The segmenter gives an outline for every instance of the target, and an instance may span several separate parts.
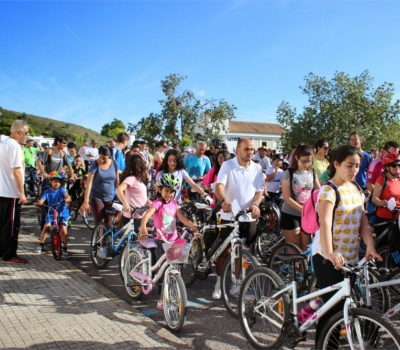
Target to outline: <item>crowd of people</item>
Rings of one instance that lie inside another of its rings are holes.
[[[80,210],[81,214],[89,209],[93,212],[95,223],[103,222],[110,225],[111,219],[106,212],[117,198],[123,205],[122,225],[129,220],[131,207],[151,206],[146,214],[135,214],[134,224],[140,240],[145,239],[147,221],[153,216],[155,227],[165,233],[170,241],[176,240],[176,224],[177,220],[197,231],[196,227],[179,211],[178,203],[183,196],[191,198],[203,197],[212,207],[221,202],[222,222],[232,222],[232,202],[237,201],[241,209],[249,209],[254,220],[260,216],[260,205],[264,200],[276,203],[281,211],[281,229],[286,241],[306,250],[312,238],[301,230],[302,210],[313,191],[320,188],[316,205],[319,216],[320,229],[315,234],[313,241],[313,260],[319,286],[327,286],[343,279],[340,269],[345,262],[354,263],[358,260],[359,236],[367,246],[366,256],[379,259],[365,210],[366,193],[371,195],[366,206],[372,208],[378,222],[393,217],[387,206],[392,197],[400,208],[400,167],[399,144],[389,140],[381,147],[367,152],[362,149],[362,137],[357,131],[349,134],[349,143],[332,150],[327,139],[317,140],[314,146],[299,144],[285,155],[263,147],[255,149],[252,139],[239,139],[235,152],[231,153],[220,139],[213,139],[209,145],[201,140],[192,148],[182,149],[163,140],[156,142],[155,154],[145,141],[136,141],[129,146],[129,137],[125,132],[98,148],[96,141],[86,142],[78,151],[74,142],[70,142],[63,136],[56,136],[52,147],[45,149],[35,144],[29,136],[26,122],[18,120],[12,124],[10,137],[0,144],[0,216],[1,226],[0,255],[5,263],[25,264],[26,260],[17,255],[18,235],[20,224],[20,205],[26,203],[24,188],[24,175],[26,170],[34,180],[39,172],[43,177],[41,198],[37,204],[50,206],[62,201],[59,219],[62,229],[64,258],[68,258],[66,239],[70,207],[66,204],[76,197],[85,178],[86,188]],[[217,279],[212,298],[221,299],[220,279],[223,263],[231,251],[228,247],[218,259],[216,265]],[[51,218],[43,209],[43,227],[41,239],[36,251],[41,253]],[[152,201],[148,197],[148,186],[153,178],[158,198]],[[249,225],[249,237],[256,233],[256,220]],[[62,184],[65,174],[71,183],[67,192]],[[223,230],[219,233],[221,241],[229,234],[229,230]],[[323,265],[323,259],[329,260],[333,265]],[[156,307],[162,308],[161,298]],[[163,253],[160,247],[157,257]]]

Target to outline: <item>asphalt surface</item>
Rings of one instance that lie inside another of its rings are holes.
[[[231,316],[226,310],[222,300],[216,301],[211,298],[216,280],[215,274],[211,274],[205,281],[198,280],[191,286],[187,290],[189,305],[186,321],[182,329],[174,335],[197,349],[252,349],[242,333],[239,321]],[[156,309],[158,295],[156,287],[149,295],[143,295],[140,300],[133,300],[126,292],[118,271],[119,257],[109,262],[105,269],[99,271],[93,264],[90,257],[90,244],[91,232],[79,216],[68,230],[69,242],[68,241],[69,262],[73,264],[109,290],[163,327],[167,328],[164,319],[163,312]],[[34,223],[36,216],[34,206],[25,206],[21,215],[31,217]],[[313,348],[313,341],[299,344],[298,349],[308,349]],[[50,244],[47,240],[43,254],[51,254]],[[35,236],[39,239],[40,231],[38,226]]]

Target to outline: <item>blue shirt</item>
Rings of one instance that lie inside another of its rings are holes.
[[[41,199],[46,201],[48,206],[53,205],[65,200],[66,189],[62,186],[55,190],[51,187],[46,190],[45,191],[42,196]],[[66,203],[63,203],[55,207],[60,216],[62,212],[64,214],[68,213],[66,214],[68,215],[61,215],[63,216],[69,216],[69,212]]]
[[[110,167],[106,170],[101,169],[98,165],[97,161],[94,161],[91,165],[89,171],[94,174],[92,186],[90,194],[90,198],[105,202],[111,201],[115,195],[115,187],[116,173],[118,169],[116,162],[112,160]]]
[[[367,152],[363,151],[363,156],[361,160],[359,171],[356,176],[356,181],[359,186],[363,189],[367,188],[366,187],[366,174],[369,166],[372,161],[372,156]]]
[[[194,176],[198,177],[202,177],[211,169],[211,165],[210,161],[208,157],[204,155],[200,157],[200,158],[195,155],[197,154],[187,154],[185,158],[184,159],[184,163],[187,167],[187,169],[186,169],[188,173],[191,178]]]

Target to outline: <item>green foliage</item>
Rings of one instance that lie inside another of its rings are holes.
[[[75,135],[80,137],[84,137],[89,140],[92,139],[96,139],[100,145],[106,143],[106,138],[102,137],[99,133],[89,129],[71,123],[67,123],[51,119],[14,111],[7,110],[0,107],[0,126],[4,124],[7,119],[11,120],[11,124],[8,125],[11,127],[12,122],[18,119],[24,120],[28,123],[30,135],[35,136],[42,135],[46,137],[53,137],[57,135],[65,135],[69,141],[75,139]],[[5,135],[9,135],[10,131],[10,128],[7,129],[7,124],[5,124],[6,129],[0,129],[0,134],[3,134],[3,131],[6,131]],[[66,124],[68,124],[68,129],[66,129]]]
[[[192,145],[192,140],[188,137],[183,137],[179,144],[181,149],[185,149],[183,148],[188,147]]]
[[[83,136],[80,136],[76,134],[73,134],[73,139],[78,143],[83,143],[85,139]]]
[[[10,135],[11,127],[14,121],[13,119],[1,119],[0,122],[0,135],[5,135],[9,136]]]
[[[137,139],[143,139],[152,144],[156,138],[160,138],[177,143],[184,135],[194,141],[201,139],[208,139],[221,132],[226,130],[225,121],[235,118],[234,114],[235,106],[229,104],[223,100],[218,100],[214,99],[201,101],[196,98],[194,93],[188,90],[180,91],[180,86],[185,77],[178,74],[171,74],[161,81],[161,88],[166,97],[158,102],[163,106],[160,114],[151,113],[148,118],[143,118],[136,124],[128,124],[128,132],[135,131]],[[202,129],[205,136],[200,135],[195,132],[196,125]]]
[[[101,135],[106,137],[109,138],[115,139],[118,134],[122,132],[125,132],[125,127],[124,123],[120,120],[114,118],[112,122],[110,123],[104,124],[101,131]]]
[[[301,88],[302,92],[308,96],[308,105],[304,107],[302,114],[297,114],[295,108],[291,108],[288,102],[282,101],[277,110],[277,120],[288,132],[281,137],[282,147],[286,150],[290,150],[292,145],[302,142],[312,145],[319,139],[327,139],[333,148],[348,142],[349,134],[356,130],[363,138],[363,148],[367,150],[383,143],[387,140],[399,140],[399,131],[400,122],[399,118],[400,106],[400,100],[392,101],[394,94],[393,84],[385,82],[374,90],[372,85],[373,80],[368,71],[364,71],[360,76],[352,77],[342,72],[336,72],[331,82],[325,78],[317,76],[312,73],[305,77],[305,86]]]

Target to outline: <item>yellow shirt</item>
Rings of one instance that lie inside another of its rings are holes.
[[[319,179],[324,171],[327,170],[327,169],[329,165],[329,160],[324,157],[322,161],[319,161],[313,154],[313,168],[315,171],[318,179]]]

